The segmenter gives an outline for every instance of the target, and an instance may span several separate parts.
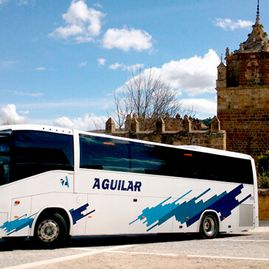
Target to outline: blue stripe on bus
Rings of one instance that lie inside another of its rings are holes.
[[[71,215],[73,220],[73,224],[76,224],[78,220],[79,220],[85,217],[94,212],[96,211],[94,210],[93,210],[85,214],[82,212],[84,211],[88,208],[89,204],[87,203],[85,204],[80,207],[76,209],[73,209],[69,210],[69,211]]]
[[[161,203],[156,206],[151,208],[147,207],[142,212],[135,220],[129,223],[130,225],[139,220],[146,224],[146,227],[148,227],[147,231],[149,231],[156,227],[161,225],[173,217],[182,224],[186,223],[187,228],[200,219],[202,213],[206,210],[213,210],[220,213],[220,220],[222,221],[226,218],[231,215],[231,211],[244,201],[251,197],[251,194],[248,195],[239,202],[236,198],[241,192],[244,186],[241,184],[235,188],[228,193],[225,191],[218,195],[214,195],[206,201],[200,200],[199,202],[195,202],[206,193],[210,191],[210,189],[207,189],[197,196],[188,201],[184,201],[183,203],[177,203],[179,199],[191,192],[190,190],[182,196],[171,203],[163,204],[167,201],[172,197],[167,198]]]
[[[0,225],[0,229],[3,229],[7,235],[9,235],[22,229],[28,226],[31,228],[34,217],[35,214],[36,216],[36,213],[32,215],[28,217],[27,218],[27,214],[25,214],[14,220],[5,222],[1,227]]]

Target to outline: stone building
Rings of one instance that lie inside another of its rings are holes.
[[[226,48],[226,66],[222,61],[218,67],[218,75],[216,84],[217,96],[217,116],[221,123],[221,128],[226,131],[227,136],[226,145],[228,150],[240,152],[249,154],[255,157],[269,150],[269,42],[267,34],[264,30],[260,20],[259,3],[257,9],[256,22],[252,27],[252,31],[245,42],[241,43],[239,49],[231,52]]]
[[[107,123],[107,127],[106,131],[116,135],[178,145],[181,144],[191,144],[251,154],[254,158],[269,150],[269,42],[267,34],[264,30],[260,21],[259,6],[258,1],[257,9],[256,20],[246,41],[240,44],[239,49],[231,52],[226,48],[226,65],[222,60],[217,68],[218,74],[216,83],[217,99],[217,117],[214,118],[212,126],[207,129],[200,126],[197,120],[186,118],[180,120],[180,117],[172,118],[159,119],[152,125],[150,131],[143,128],[144,124],[137,118],[129,116],[125,124],[125,131],[117,131],[114,124],[110,118]]]
[[[106,132],[116,136],[132,138],[143,140],[156,142],[177,145],[196,145],[220,149],[226,149],[226,133],[220,129],[220,123],[216,116],[213,118],[210,126],[204,125],[200,120],[191,118],[186,116],[182,119],[178,114],[175,118],[168,115],[166,117],[153,120],[152,119],[147,123],[147,119],[140,119],[135,116],[129,115],[125,122],[125,128],[122,130],[117,130],[116,125],[112,118],[109,118],[106,124]]]

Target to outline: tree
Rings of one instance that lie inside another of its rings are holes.
[[[160,76],[156,74],[152,68],[145,71],[139,70],[137,74],[133,73],[131,79],[126,82],[123,87],[116,91],[114,95],[115,109],[116,111],[115,120],[117,124],[121,129],[126,119],[127,115],[134,114],[141,120],[145,119],[153,121],[160,117],[164,117],[168,114],[172,117],[179,113],[181,106],[177,98],[177,92],[167,83],[162,80]]]

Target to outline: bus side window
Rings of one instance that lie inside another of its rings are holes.
[[[9,181],[9,175],[10,157],[10,149],[8,140],[4,138],[1,138],[0,141],[0,185],[3,185],[8,183]]]
[[[1,160],[0,163],[0,185],[3,185],[8,183],[9,181],[9,164],[5,164],[1,163]]]
[[[130,170],[133,172],[149,174],[154,174],[158,175],[166,174],[164,170],[165,162],[163,155],[163,153],[164,147],[153,145],[144,144],[140,143],[132,142],[131,147],[131,166]]]
[[[93,136],[89,135],[84,135],[80,134],[80,168],[91,169],[105,170],[116,171],[121,171],[128,172],[130,165],[130,146],[128,141],[119,140],[110,138],[98,137]]]
[[[72,171],[74,166],[73,145],[73,137],[69,135],[38,131],[13,131],[11,161],[11,181],[15,181],[24,178],[52,170],[65,170]]]

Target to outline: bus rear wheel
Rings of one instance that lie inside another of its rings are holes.
[[[68,235],[68,231],[66,222],[62,216],[58,213],[55,213],[50,215],[46,215],[40,218],[37,223],[35,231],[35,238],[40,245],[46,247],[58,246],[66,241]]]
[[[215,214],[211,213],[206,213],[203,217],[201,221],[200,228],[200,233],[202,237],[203,238],[207,239],[211,239],[216,237],[219,231],[219,223],[217,218]]]

